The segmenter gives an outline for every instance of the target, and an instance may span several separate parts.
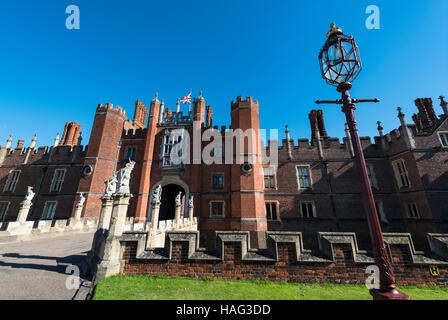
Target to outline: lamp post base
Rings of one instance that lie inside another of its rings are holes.
[[[373,298],[373,300],[411,300],[411,297],[410,297],[404,293],[394,288],[395,289],[370,289],[369,291]]]

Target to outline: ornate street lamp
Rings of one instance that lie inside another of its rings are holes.
[[[360,184],[364,207],[367,217],[371,239],[374,258],[376,266],[378,266],[380,274],[380,289],[370,289],[371,294],[375,300],[409,300],[410,297],[396,289],[395,280],[390,262],[384,242],[372,191],[367,171],[363,152],[358,133],[354,111],[356,102],[379,102],[379,99],[351,99],[349,91],[352,86],[350,82],[354,80],[362,69],[361,62],[357,46],[353,37],[349,36],[343,34],[341,29],[336,27],[332,22],[330,31],[327,34],[327,40],[319,54],[319,59],[322,76],[330,85],[337,86],[337,91],[341,93],[343,99],[337,100],[332,100],[316,101],[317,104],[324,103],[342,104],[342,111],[345,113],[351,136],[353,146],[355,162]]]

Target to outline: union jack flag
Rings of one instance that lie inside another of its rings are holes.
[[[185,103],[191,104],[191,91],[189,94],[184,97],[180,100],[182,103],[183,104],[187,104]]]

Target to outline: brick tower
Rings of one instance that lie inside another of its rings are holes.
[[[125,112],[118,105],[115,109],[112,104],[108,103],[104,106],[100,104],[97,108],[86,154],[83,166],[83,174],[78,186],[77,192],[87,192],[84,208],[83,216],[88,217],[99,215],[101,207],[101,198],[105,190],[105,180],[110,179],[116,167],[119,148],[119,143],[121,138],[124,122],[126,118]]]
[[[231,230],[237,230],[250,231],[251,235],[251,245],[263,247],[265,244],[265,231],[267,231],[267,226],[264,199],[264,189],[262,171],[259,116],[259,108],[258,101],[254,101],[251,97],[247,97],[245,101],[239,96],[236,101],[231,103],[231,128],[235,131],[241,130],[245,137],[241,140],[243,147],[238,149],[238,143],[234,143],[233,150],[234,160],[231,166],[231,208],[230,212],[232,220],[230,224]]]
[[[150,188],[150,177],[154,151],[155,137],[158,129],[157,126],[161,109],[161,105],[158,99],[158,93],[152,101],[150,107],[148,124],[147,128],[146,137],[140,174],[139,189],[139,194],[137,201],[135,219],[136,222],[144,222],[146,219],[150,197],[149,198]],[[136,112],[137,114],[137,107]]]

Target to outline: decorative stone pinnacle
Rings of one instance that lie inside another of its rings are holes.
[[[9,148],[11,144],[13,139],[13,135],[11,133],[9,137],[7,140],[6,145],[6,146],[4,147]]]
[[[440,105],[442,108],[446,116],[447,115],[448,117],[448,107],[447,109],[448,104],[445,100],[444,102],[444,96],[440,95],[442,96],[439,96],[440,101]]]
[[[401,117],[405,115],[400,111],[402,110],[401,107],[399,107],[397,108],[398,114],[399,117]]]
[[[203,96],[202,95],[202,91],[200,91],[200,96],[199,94],[198,100],[204,100]]]
[[[37,140],[37,134],[35,134],[31,142],[30,147],[30,148],[34,148]]]
[[[158,97],[158,92],[157,94],[156,92],[155,97],[152,101],[153,102],[159,102]]]
[[[383,128],[381,125],[381,121],[377,121],[377,125],[379,126],[377,128],[379,131],[384,129]]]

